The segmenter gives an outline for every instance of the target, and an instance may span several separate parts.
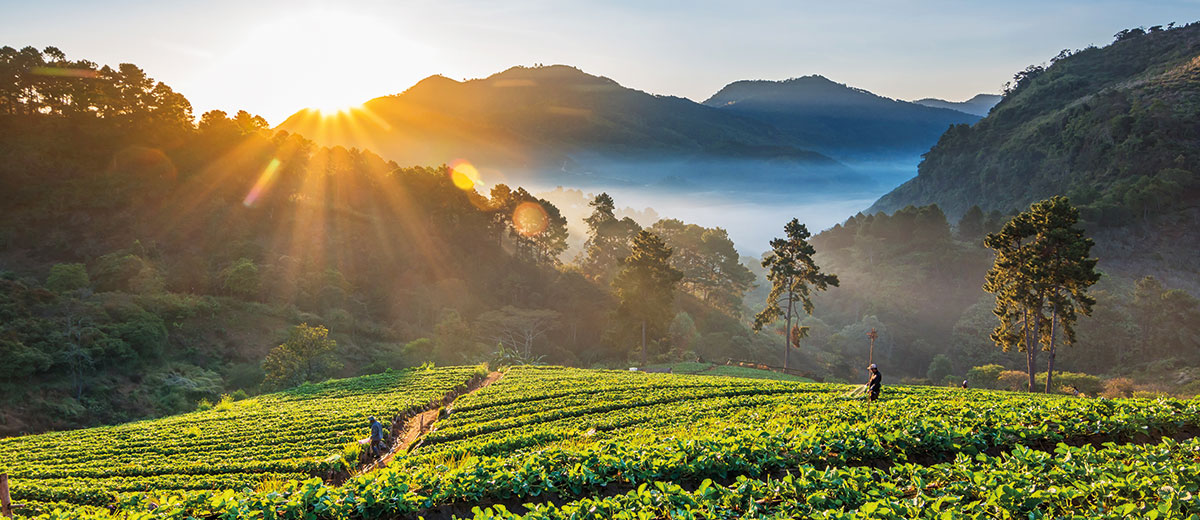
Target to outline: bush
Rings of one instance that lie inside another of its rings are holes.
[[[1080,393],[1090,396],[1097,396],[1103,391],[1104,386],[1099,377],[1083,373],[1061,372],[1056,372],[1054,378],[1054,390],[1063,393],[1072,393],[1071,388],[1077,388]],[[1037,381],[1038,387],[1034,390],[1039,391],[1045,387],[1046,375],[1044,372],[1037,375]]]
[[[996,364],[989,364],[971,368],[967,373],[966,377],[968,384],[971,388],[976,388],[995,389],[1001,387],[998,380],[1001,373],[1005,371],[1003,366]]]
[[[56,264],[52,266],[49,275],[47,279],[46,286],[49,290],[57,292],[64,292],[76,290],[88,287],[90,282],[85,266],[79,263],[72,263],[68,264]]]
[[[997,379],[998,388],[1014,391],[1023,391],[1028,390],[1028,376],[1027,372],[1007,370],[999,373]]]
[[[937,354],[932,360],[929,366],[926,374],[926,378],[935,384],[940,383],[948,376],[952,374],[953,368],[950,358],[943,354]]]
[[[1132,397],[1134,390],[1134,382],[1128,378],[1121,377],[1111,379],[1104,381],[1104,390],[1101,394],[1105,397],[1113,398]]]

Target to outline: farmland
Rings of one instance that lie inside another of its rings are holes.
[[[118,426],[0,439],[0,466],[14,479],[13,492],[18,502],[42,509],[41,503],[109,504],[131,491],[198,490],[255,488],[263,482],[302,480],[343,470],[345,461],[339,456],[345,445],[367,435],[367,416],[376,416],[385,421],[407,411],[421,408],[467,382],[476,372],[471,367],[429,371],[402,371],[308,385],[257,398],[223,403],[215,409],[158,420],[137,422]]]
[[[21,511],[30,515],[108,517],[115,505],[119,514],[139,512],[162,518],[257,515],[285,518],[471,517],[480,518],[905,518],[1118,517],[1183,518],[1200,514],[1200,443],[1194,437],[1200,424],[1200,401],[1090,399],[920,387],[887,387],[883,400],[872,405],[846,396],[851,386],[732,378],[514,366],[495,384],[461,397],[411,452],[399,455],[388,468],[353,477],[340,485],[320,480],[322,455],[365,433],[362,414],[388,415],[435,399],[473,376],[473,369],[453,368],[371,376],[258,398],[259,408],[206,412],[109,428],[0,440],[0,464],[14,476],[16,501],[38,505]],[[219,413],[243,413],[237,428],[271,428],[292,434],[255,444],[231,425],[220,428]],[[193,427],[202,434],[185,442],[181,433]]]

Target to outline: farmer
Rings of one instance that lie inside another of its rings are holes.
[[[964,379],[961,384],[961,386],[963,389],[967,389],[968,387],[968,380],[966,379]]]
[[[869,400],[874,401],[878,399],[881,389],[882,377],[876,364],[872,363],[867,367],[871,375],[867,385],[867,389],[869,393]]]
[[[383,444],[384,426],[374,417],[372,415],[369,419],[371,432],[370,443],[372,454],[372,456],[378,456],[382,454],[383,448]]]

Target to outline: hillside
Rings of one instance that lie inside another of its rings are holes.
[[[795,143],[842,159],[915,157],[927,150],[950,125],[974,123],[978,116],[944,108],[936,108],[888,98],[832,81],[821,76],[806,76],[782,81],[740,81],[729,84],[705,101],[705,105],[718,108],[725,112],[764,122],[778,129]]]
[[[309,110],[296,113],[276,128],[301,134],[324,144],[369,148],[402,164],[441,164],[465,157],[491,168],[522,171],[550,169],[540,175],[554,174],[570,181],[570,173],[604,161],[773,159],[820,167],[837,166],[831,159],[790,143],[771,125],[709,108],[681,98],[653,95],[621,86],[615,81],[561,65],[538,67],[515,67],[485,78],[460,82],[440,76],[428,77],[400,94],[372,99],[359,108],[331,115]]]
[[[1125,271],[1149,270],[1194,288],[1196,224],[1200,214],[1200,130],[1194,122],[1200,117],[1200,23],[1167,30],[1122,32],[1112,45],[1059,54],[1047,67],[1033,66],[1019,73],[1001,101],[988,116],[973,126],[958,125],[943,135],[921,163],[918,176],[879,199],[867,212],[892,212],[909,205],[936,204],[955,220],[975,204],[985,211],[1013,212],[1052,195],[1067,195],[1079,207],[1090,229],[1108,239],[1099,252]]]
[[[381,375],[309,386],[206,412],[115,427],[0,440],[0,470],[11,474],[19,513],[35,515],[61,509],[58,516],[103,519],[150,513],[162,519],[260,515],[277,518],[511,518],[781,518],[814,517],[942,518],[947,516],[1096,517],[1115,511],[1182,518],[1200,511],[1192,494],[1200,418],[1196,400],[1086,399],[989,391],[886,386],[881,402],[870,406],[850,396],[853,386],[520,366],[507,369],[496,383],[453,400],[413,448],[399,452],[387,467],[350,477],[344,484],[271,473],[346,459],[339,451],[324,457],[337,442],[364,435],[372,389],[391,384],[396,410],[467,378],[471,369],[454,368]],[[239,418],[268,417],[285,410],[294,427],[272,422],[257,426],[271,447],[230,441]],[[203,456],[204,449],[240,450],[238,457]],[[141,436],[149,432],[169,433],[156,444]],[[326,415],[347,413],[345,421],[329,423]],[[1109,479],[1079,478],[1100,471]],[[171,440],[181,431],[190,441]]]
[[[994,94],[978,94],[967,100],[959,102],[948,101],[934,98],[925,98],[913,101],[913,103],[931,107],[951,109],[983,117],[987,116],[988,112],[1002,99],[1002,96]]]

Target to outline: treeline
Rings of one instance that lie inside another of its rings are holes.
[[[517,187],[489,186],[485,195],[466,165],[403,168],[366,150],[321,147],[298,135],[270,131],[262,117],[211,111],[194,120],[188,101],[131,64],[114,69],[68,59],[56,50],[0,48],[0,189],[6,196],[0,219],[0,381],[0,433],[107,423],[186,410],[223,392],[261,389],[264,358],[302,323],[327,327],[341,368],[321,375],[348,375],[416,365],[473,363],[498,356],[579,366],[622,367],[640,355],[640,317],[621,317],[613,283],[642,228],[628,219],[617,219],[612,200],[605,194],[593,200],[586,251],[564,264],[567,223],[554,205]],[[652,360],[735,357],[754,359],[766,343],[745,326],[740,302],[753,281],[724,231],[664,219],[648,229],[671,251],[666,257],[682,278],[648,334]]]
[[[970,368],[994,363],[1010,370],[1024,370],[1024,353],[1003,351],[988,337],[999,322],[993,313],[994,297],[982,291],[985,273],[992,264],[992,252],[983,247],[983,236],[998,231],[1010,216],[971,207],[953,228],[937,205],[904,208],[892,214],[857,215],[813,238],[821,268],[838,274],[842,286],[817,297],[817,312],[802,323],[811,327],[811,334],[801,342],[809,361],[832,376],[858,381],[868,356],[867,331],[877,329],[874,359],[891,373],[914,382],[937,384],[960,383]],[[1120,276],[1104,276],[1090,291],[1096,301],[1092,317],[1079,317],[1076,345],[1057,349],[1058,366],[1063,370],[1110,377],[1129,377],[1140,383],[1158,382],[1160,390],[1184,393],[1200,393],[1200,389],[1200,300],[1182,289],[1168,287],[1150,275],[1139,279]],[[750,305],[761,296],[754,294],[747,299]]]

